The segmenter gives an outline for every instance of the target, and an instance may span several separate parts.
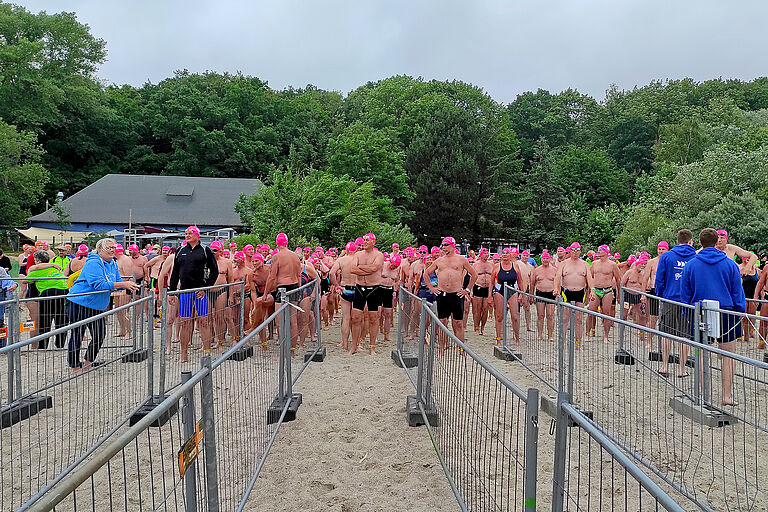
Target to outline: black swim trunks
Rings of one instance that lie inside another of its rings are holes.
[[[535,294],[538,297],[540,297],[554,301],[556,300],[556,298],[553,292],[549,292],[537,290],[536,289]]]
[[[353,303],[355,294],[355,287],[353,286],[343,286],[343,289],[341,293],[341,298],[351,303]]]
[[[464,298],[460,296],[457,292],[453,292],[449,293],[445,292],[439,292],[436,297],[437,309],[437,314],[439,319],[445,319],[451,317],[458,321],[463,320],[464,314]]]
[[[394,288],[386,286],[381,286],[380,290],[381,298],[381,307],[389,309],[393,308],[393,298]]]
[[[655,298],[656,294],[655,288],[651,288],[648,292],[651,296],[647,297],[648,301],[649,315],[652,316],[659,316],[659,299]]]
[[[489,287],[482,287],[474,284],[473,289],[473,293],[474,297],[485,298],[489,297]]]
[[[576,290],[569,290],[563,289],[562,294],[563,300],[568,303],[584,303],[585,291],[584,289]]]
[[[376,312],[381,305],[381,289],[380,285],[368,286],[362,286],[358,284],[355,287],[355,295],[353,301],[353,308],[362,312],[367,305],[369,312]]]
[[[284,288],[288,292],[295,290],[299,288],[299,283],[291,283],[293,284],[278,285],[278,290],[271,292],[271,296],[272,295],[276,303],[281,302],[279,296],[279,289]],[[293,302],[298,302],[297,300]]]

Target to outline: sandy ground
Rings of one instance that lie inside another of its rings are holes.
[[[340,339],[338,326],[322,333],[329,352],[325,362],[311,364],[299,380],[295,390],[303,394],[303,403],[294,422],[284,423],[248,502],[248,510],[261,511],[285,510],[354,512],[360,511],[409,510],[457,510],[456,503],[425,427],[408,427],[405,409],[406,395],[413,393],[411,385],[403,371],[393,365],[389,353],[394,343],[381,342],[374,357],[362,352],[348,357],[336,345]],[[282,486],[287,492],[277,492]]]

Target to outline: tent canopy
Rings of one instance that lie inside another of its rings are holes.
[[[35,227],[24,229],[17,229],[17,232],[31,241],[36,241],[38,240],[46,242],[52,246],[55,244],[77,244],[82,242],[92,233],[89,231],[63,231],[52,229],[48,229]]]

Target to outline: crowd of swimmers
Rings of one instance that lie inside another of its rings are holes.
[[[216,240],[203,247],[198,229],[190,225],[180,248],[148,244],[143,250],[133,243],[125,249],[115,242],[114,260],[122,277],[155,294],[155,322],[166,329],[166,351],[170,354],[173,343],[181,343],[181,360],[186,362],[194,330],[201,332],[201,351],[237,342],[268,318],[281,300],[280,288],[299,306],[291,315],[292,350],[317,339],[317,310],[323,330],[341,320],[341,346],[350,355],[366,347],[374,355],[380,335],[388,342],[398,301],[404,310],[402,330],[409,339],[417,335],[420,299],[436,305],[437,317],[464,341],[470,312],[475,335],[485,336],[492,320],[496,345],[501,343],[505,310],[509,311],[513,341],[520,343],[521,316],[540,341],[554,338],[555,304],[556,299],[614,318],[618,301],[634,323],[656,328],[660,316],[656,285],[660,259],[670,248],[669,242],[659,241],[655,256],[643,251],[623,259],[606,244],[584,252],[578,241],[550,252],[546,248],[535,257],[528,251],[509,246],[493,253],[484,247],[461,254],[453,237],[445,237],[439,246],[400,247],[396,242],[386,251],[378,249],[372,232],[346,244],[343,248],[304,247],[288,248],[288,237],[280,232],[273,248],[268,244],[238,246],[235,242]],[[82,243],[74,253],[66,244],[51,251],[43,241],[26,247],[18,258],[20,274],[30,279],[21,283],[20,296],[67,295],[87,259],[89,248]],[[731,259],[737,259],[746,298],[762,299],[768,273],[760,271],[756,255],[728,242],[728,233],[719,229],[716,247]],[[45,306],[42,312],[36,302],[26,302],[30,317],[36,320],[36,333],[44,333],[67,322],[62,308]],[[574,309],[577,345],[586,337],[595,337],[596,316],[588,315],[584,326],[582,310]],[[114,290],[109,307],[123,306],[142,294]],[[127,309],[117,315],[118,336],[130,336],[132,323]],[[263,347],[275,336],[274,324],[258,333]],[[600,335],[607,344],[613,322],[603,321]],[[293,291],[316,279],[319,285],[306,293]],[[169,291],[165,318],[160,318],[163,291]],[[746,312],[756,313],[758,300],[747,302]],[[183,293],[183,289],[208,288],[205,292]],[[743,335],[748,341],[754,332],[748,325]],[[565,308],[563,321],[568,325],[571,308]],[[62,347],[64,340],[60,335],[55,344]]]

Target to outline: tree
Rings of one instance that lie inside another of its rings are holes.
[[[636,175],[651,171],[653,159],[653,149],[657,136],[656,128],[650,123],[638,116],[631,116],[618,122],[611,127],[611,137],[607,149],[608,153],[620,167]]]
[[[52,208],[56,218],[55,224],[56,223],[62,233],[67,230],[71,225],[71,213],[68,208],[62,205],[62,203],[57,201]]]
[[[626,171],[617,167],[605,151],[588,149],[570,146],[563,155],[553,161],[553,169],[561,186],[572,194],[582,194],[588,209],[613,203],[620,204],[628,202],[630,198],[629,187],[631,181]]]
[[[0,121],[0,226],[17,226],[26,224],[26,219],[30,214],[29,207],[42,197],[45,185],[48,179],[48,173],[41,163],[43,152],[36,142],[34,133],[18,131],[15,127]]]
[[[376,130],[357,121],[337,136],[331,139],[328,146],[329,159],[331,172],[338,175],[347,175],[357,182],[369,181],[373,184],[376,195],[390,198],[403,212],[400,216],[404,214],[404,208],[413,197],[413,193],[408,189],[407,176],[403,167],[404,152],[398,148],[398,141],[383,130]]]
[[[358,184],[347,176],[336,176],[323,171],[311,170],[305,173],[284,168],[272,171],[267,185],[254,195],[242,196],[234,208],[250,232],[263,240],[273,239],[278,232],[286,232],[289,236],[325,243],[341,245],[368,232],[376,232],[380,244],[395,242],[409,244],[414,242],[413,236],[401,225],[390,225],[388,221],[393,217],[391,200],[375,196],[372,183]],[[388,241],[387,236],[397,236],[401,238]]]
[[[533,244],[538,248],[543,247],[551,248],[561,244],[567,235],[568,219],[565,209],[567,195],[557,179],[552,169],[552,155],[545,139],[541,138],[535,147],[530,173],[526,177],[525,190],[527,194],[524,223],[527,227],[526,234],[526,241]]]

